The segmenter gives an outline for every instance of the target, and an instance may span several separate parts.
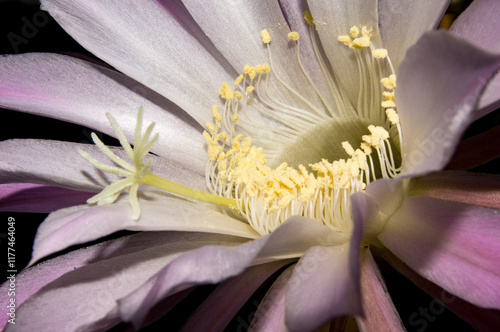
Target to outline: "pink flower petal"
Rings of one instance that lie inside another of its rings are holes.
[[[205,141],[201,135],[202,129],[196,122],[177,106],[160,95],[121,73],[92,63],[64,55],[43,53],[31,53],[27,54],[5,56],[0,59],[0,106],[7,108],[75,123],[89,127],[112,136],[115,135],[105,115],[106,111],[112,113],[129,139],[133,138],[138,108],[142,106],[144,110],[144,123],[156,122],[155,131],[161,133],[161,138],[152,150],[154,152],[200,174],[204,174],[206,158],[204,146]],[[101,33],[95,33],[96,38],[106,36]],[[127,54],[121,50],[119,54]]]
[[[32,258],[30,264],[32,264],[41,258],[76,244],[80,244],[100,238],[120,230],[149,231],[160,230],[193,231],[201,232],[230,234],[247,238],[255,238],[259,235],[248,225],[222,214],[193,203],[169,197],[153,196],[140,200],[141,216],[137,221],[132,220],[130,206],[127,200],[110,205],[96,206],[78,206],[57,211],[49,215],[47,219],[41,224],[36,234]]]
[[[500,10],[500,2],[493,0],[474,0],[467,8],[457,19],[450,28],[451,32],[470,42],[487,50],[496,53],[500,52],[500,40],[494,37],[500,28],[500,24],[497,14]],[[483,116],[492,111],[500,107],[500,76],[496,75],[481,97],[477,113],[477,117]]]
[[[168,14],[161,5],[154,1],[142,1],[124,0],[117,2],[105,2],[90,0],[75,5],[71,0],[41,0],[41,8],[48,11],[56,20],[76,41],[95,55],[118,70],[167,98],[187,112],[203,126],[212,120],[210,109],[213,104],[217,102],[217,91],[223,81],[230,82],[235,78],[227,74],[225,70],[197,40],[173,17]]]
[[[58,257],[25,270],[16,277],[16,301],[24,302],[16,311],[16,325],[8,324],[7,331],[14,328],[20,331],[61,331],[77,329],[96,330],[105,330],[120,322],[116,309],[116,299],[124,296],[182,253],[207,245],[220,245],[233,246],[241,243],[241,239],[237,238],[203,233],[159,232],[149,232],[136,234],[89,247]],[[8,299],[6,289],[9,285],[3,284],[0,293],[2,306],[0,310],[5,310]],[[2,319],[6,316],[2,311]]]
[[[249,331],[278,331],[282,332],[286,331],[285,320],[285,298],[286,290],[294,268],[293,266],[286,269],[277,279],[272,285],[259,305],[250,326]]]
[[[400,331],[406,331],[397,311],[388,292],[382,276],[378,267],[369,249],[362,254],[361,271],[361,290],[363,305],[363,315],[355,317],[361,331],[389,331],[393,332]]]
[[[95,194],[90,193],[43,185],[27,183],[15,183],[13,184],[0,184],[0,211],[28,212],[49,213],[58,209],[65,208],[70,206],[84,204],[88,198]]]
[[[338,245],[343,248],[346,240],[341,238],[337,233],[314,221],[303,218],[292,218],[271,234],[235,248],[208,246],[181,256],[153,277],[146,283],[129,295],[120,300],[120,314],[124,321],[132,321],[136,327],[140,326],[148,310],[159,301],[169,295],[197,284],[205,284],[216,283],[241,273],[248,266],[290,258],[300,257],[304,251],[315,245],[325,245],[334,246]],[[294,236],[301,233],[300,237]]]
[[[476,305],[487,308],[500,308],[500,241],[500,214],[496,210],[426,197],[407,197],[401,208],[390,217],[383,231],[379,236],[380,241],[404,262],[423,276],[455,295],[460,297]]]
[[[222,331],[255,291],[275,272],[289,262],[283,260],[277,262],[269,263],[248,268],[240,275],[225,281],[218,286],[196,310],[182,328],[182,331],[188,332],[197,330],[202,321],[204,331]]]
[[[424,196],[474,205],[500,209],[500,175],[494,174],[487,174],[458,171],[447,171],[436,173],[413,179],[411,189],[411,195],[418,196]]]
[[[500,66],[500,57],[487,53],[456,37],[444,31],[428,32],[413,46],[409,49],[406,57],[400,67],[398,75],[398,86],[396,90],[396,101],[404,137],[403,152],[404,157],[403,170],[406,174],[416,175],[443,168],[451,156],[457,144],[461,134],[473,119],[473,115],[478,99],[488,80]]]
[[[388,250],[385,249],[381,251],[383,258],[391,264],[396,270],[414,283],[432,297],[434,298],[433,303],[439,303],[445,306],[468,323],[478,331],[495,331],[500,324],[500,311],[496,310],[486,309],[478,307],[451,294],[444,289],[429,281],[413,270]],[[409,317],[411,323],[417,323],[414,325],[421,325],[422,322],[415,314]]]

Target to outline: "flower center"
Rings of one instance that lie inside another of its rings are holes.
[[[386,49],[376,49],[371,42],[371,27],[351,27],[348,35],[339,37],[338,41],[350,48],[355,54],[360,82],[360,88],[356,106],[350,101],[334,73],[329,68],[319,49],[313,19],[306,13],[305,17],[310,26],[310,32],[314,49],[335,104],[328,103],[303,66],[300,57],[299,41],[300,37],[297,32],[289,33],[288,38],[295,43],[299,68],[310,84],[303,89],[312,89],[320,101],[319,105],[291,87],[274,69],[273,58],[270,45],[272,41],[271,35],[266,29],[261,32],[262,46],[267,48],[269,63],[244,66],[242,73],[234,82],[233,87],[224,81],[219,91],[224,106],[220,108],[214,104],[212,111],[214,122],[206,125],[207,130],[203,134],[207,142],[208,163],[206,173],[208,190],[213,194],[236,200],[239,211],[256,231],[263,235],[271,232],[291,216],[302,216],[314,219],[348,237],[353,229],[349,197],[352,193],[362,191],[372,180],[396,176],[400,172],[402,137],[394,97],[396,82],[393,68]],[[279,88],[293,97],[284,101],[275,93],[271,81]]]
[[[105,155],[119,167],[103,164],[81,150],[80,155],[102,171],[122,177],[88,200],[88,203],[112,204],[124,190],[130,188],[129,194],[134,220],[140,218],[140,208],[137,193],[139,185],[148,185],[180,196],[237,210],[257,232],[263,235],[272,232],[291,216],[304,216],[315,220],[348,237],[352,231],[350,195],[365,189],[368,184],[376,179],[394,177],[400,172],[402,137],[394,96],[396,78],[387,50],[375,48],[371,41],[371,28],[364,26],[351,28],[348,35],[338,37],[338,41],[351,48],[358,68],[359,88],[356,102],[349,97],[319,47],[314,21],[307,11],[304,17],[309,26],[310,39],[329,92],[329,100],[324,96],[302,64],[300,54],[300,35],[296,32],[289,33],[288,37],[295,46],[299,73],[304,76],[309,84],[301,87],[308,94],[295,90],[275,69],[271,46],[271,34],[266,30],[261,31],[261,38],[270,62],[245,66],[232,85],[224,81],[219,92],[224,107],[214,105],[212,109],[213,123],[208,123],[203,135],[207,143],[208,160],[206,171],[206,182],[209,193],[197,191],[177,184],[150,173],[151,161],[142,162],[159,136],[150,139],[154,122],[142,133],[142,108],[139,112],[132,149],[112,115],[106,114],[132,165],[122,160],[93,135],[94,142]]]

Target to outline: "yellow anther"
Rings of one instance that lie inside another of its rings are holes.
[[[388,118],[391,123],[391,124],[395,125],[395,124],[399,123],[399,117],[396,111],[392,108],[388,108],[387,110],[386,108],[386,114]]]
[[[311,11],[304,11],[303,16],[305,20],[308,25],[313,26],[315,25],[313,18],[310,12]]]
[[[368,37],[364,36],[357,38],[352,41],[352,45],[350,47],[357,49],[370,46],[370,40]]]
[[[374,49],[376,50],[372,50],[372,56],[375,58],[383,59],[387,57],[388,55],[388,51],[385,49]]]
[[[207,129],[210,134],[213,135],[215,134],[215,130],[214,126],[210,123],[207,123],[206,126]]]
[[[241,100],[242,96],[241,92],[239,91],[235,91],[235,95],[238,100]]]
[[[216,161],[216,160],[218,156],[221,151],[221,147],[212,143],[213,144],[209,144],[207,151],[208,156],[211,161]]]
[[[299,40],[299,33],[297,32],[290,32],[289,34],[288,32],[288,37],[290,40],[297,41]]]
[[[342,146],[348,155],[351,156],[355,153],[355,151],[349,142],[345,141],[343,143],[342,141]]]
[[[370,145],[371,144],[365,143],[367,142],[362,142],[360,145],[361,149],[363,150],[364,154],[368,156],[369,155],[372,153],[372,149]]]
[[[359,36],[359,31],[358,27],[354,26],[350,28],[350,34],[351,38],[355,39],[356,38]]]
[[[222,119],[222,115],[218,112],[218,108],[215,104],[212,109],[212,114],[215,119],[218,126],[220,127],[220,126]]]
[[[203,132],[203,137],[204,137],[208,144],[212,143],[212,136],[206,131]]]
[[[219,90],[220,95],[223,99],[230,100],[234,98],[234,96],[233,92],[231,88],[227,82],[223,82],[223,83],[220,89]]]
[[[254,86],[248,86],[246,89],[247,94],[251,94],[254,90],[255,89]]]
[[[234,86],[238,86],[242,81],[244,77],[244,75],[239,75],[237,79],[234,82]]]
[[[343,43],[344,45],[349,46],[351,45],[352,41],[351,37],[346,35],[342,36],[340,36],[338,37],[338,41]]]
[[[388,99],[381,102],[381,106],[384,108],[392,108],[396,107],[396,105],[394,99],[392,98],[393,99]]]
[[[239,117],[237,113],[234,113],[232,117],[232,121],[235,123],[236,123]]]
[[[265,73],[269,73],[270,71],[270,66],[267,64],[263,64],[262,67],[263,72]]]
[[[271,41],[271,37],[268,31],[266,30],[268,29],[265,29],[261,31],[261,38],[264,44],[269,44]]]
[[[391,90],[392,90],[396,88],[396,75],[393,74],[386,78],[382,78],[380,82],[386,89]]]

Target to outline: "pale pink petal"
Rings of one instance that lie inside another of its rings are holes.
[[[475,329],[479,331],[495,331],[500,324],[500,311],[496,310],[480,308],[451,294],[444,289],[431,282],[413,270],[388,250],[385,249],[381,251],[383,258],[391,264],[396,270],[422,289],[434,299],[430,304],[435,305],[445,306],[451,311],[467,322]],[[422,319],[417,311],[409,317],[410,323],[417,323],[414,325],[422,325]]]
[[[267,331],[286,332],[287,331],[285,324],[285,298],[286,290],[294,268],[293,266],[286,269],[277,279],[272,285],[260,303],[251,323],[248,331],[254,332]]]
[[[413,179],[411,187],[411,195],[431,197],[446,200],[493,208],[500,209],[500,175],[496,174],[489,174],[458,171],[447,171],[436,173]]]
[[[79,43],[95,55],[115,68],[172,101],[203,125],[210,121],[212,117],[210,110],[211,106],[218,101],[218,90],[222,82],[234,79],[226,73],[224,69],[198,41],[172,16],[159,4],[154,1],[117,0],[104,2],[93,0],[75,3],[67,0],[41,0],[42,9],[47,10],[64,29]]]
[[[409,47],[416,43],[423,33],[436,28],[449,5],[450,0],[430,0],[410,1],[378,0],[378,10],[379,26],[383,47],[387,49],[392,62],[397,72],[397,69],[404,58]]]
[[[156,121],[156,132],[160,132],[160,138],[152,151],[181,164],[186,168],[204,174],[205,161],[204,140],[201,135],[202,129],[197,123],[174,104],[136,81],[122,74],[99,65],[71,57],[57,54],[30,53],[32,54],[13,55],[0,58],[0,107],[17,110],[79,124],[113,136],[115,135],[105,115],[107,111],[114,116],[129,139],[133,138],[138,108],[142,106],[144,110],[144,124]]]
[[[370,0],[352,1],[336,0],[308,0],[309,7],[316,24],[318,33],[327,57],[342,86],[346,91],[349,98],[354,105],[356,105],[359,92],[360,81],[358,75],[358,66],[350,48],[339,42],[338,37],[344,35],[348,35],[349,31],[352,26],[368,26],[373,28],[373,36],[372,41],[376,47],[382,47],[378,27],[378,15],[377,2]]]
[[[231,247],[241,243],[241,239],[211,234],[172,232],[150,232],[135,235],[110,242],[112,245],[100,244],[67,256],[61,256],[48,263],[28,269],[18,280],[19,291],[22,292],[24,285],[30,285],[27,291],[32,292],[33,287],[37,288],[44,286],[28,299],[16,311],[16,325],[9,324],[6,330],[31,331],[62,331],[83,330],[87,331],[106,330],[120,322],[117,309],[117,299],[129,294],[132,290],[145,282],[163,267],[183,253],[207,245],[219,245]],[[36,281],[39,276],[42,280]]]
[[[384,280],[376,263],[369,249],[362,254],[361,263],[361,290],[363,305],[363,315],[356,316],[356,321],[361,331],[389,331],[393,332],[400,331],[406,331],[397,311],[387,290]]]
[[[453,294],[481,307],[490,308],[500,308],[500,244],[500,214],[497,210],[425,197],[407,197],[400,209],[390,217],[383,231],[379,236],[381,242],[404,262],[423,276],[442,287]]]
[[[300,257],[310,247],[320,245],[344,247],[346,239],[315,221],[304,218],[294,217],[281,226],[271,234],[235,248],[231,248],[208,246],[186,254],[173,262],[153,277],[148,282],[120,301],[120,311],[122,318],[126,321],[132,321],[135,326],[139,326],[148,310],[161,300],[169,295],[197,284],[205,284],[216,283],[228,278],[239,274],[248,266],[290,258]],[[302,234],[298,238],[296,234]]]
[[[97,192],[119,178],[117,176],[98,170],[78,154],[79,149],[86,152],[99,161],[109,165],[114,165],[95,145],[56,141],[27,139],[15,139],[0,142],[0,183],[11,183],[22,182],[43,184],[83,191]],[[145,160],[152,159],[152,173],[193,189],[206,190],[204,176],[186,169],[178,164],[154,155],[148,155]],[[122,148],[111,147],[112,151],[126,161],[132,164]]]
[[[359,280],[359,242],[358,247],[350,249],[348,244],[332,247],[314,247],[308,250],[299,261],[287,286],[286,297],[285,324],[290,331],[314,331],[322,327],[337,316],[362,313],[361,298]]]
[[[94,206],[77,206],[52,212],[39,228],[34,242],[31,264],[44,257],[73,245],[88,242],[108,235],[120,230],[145,231],[172,231],[191,231],[227,234],[249,238],[255,238],[259,235],[247,224],[236,220],[226,215],[209,209],[203,206],[183,200],[165,196],[152,195],[139,200],[142,215],[137,221],[133,220],[131,210],[128,199],[110,205]]]
[[[500,65],[500,57],[487,53],[444,31],[427,32],[414,46],[409,49],[405,59],[400,66],[396,91],[396,100],[403,133],[403,173],[417,175],[443,168],[451,156],[459,140],[460,136],[473,119],[473,115],[478,99],[488,80]]]
[[[189,332],[197,330],[202,322],[204,331],[222,331],[227,325],[236,315],[240,309],[260,286],[275,272],[289,262],[287,261],[278,261],[248,268],[239,275],[220,284],[195,311],[189,318],[185,325],[183,326],[181,331]]]
[[[464,39],[491,52],[500,52],[500,39],[495,37],[500,27],[500,23],[497,15],[500,10],[500,2],[493,0],[474,0],[467,8],[457,19],[450,28],[450,31]],[[496,75],[481,97],[478,109],[477,117],[483,116],[488,113],[500,107],[500,76]]]
[[[27,183],[15,183],[11,184],[0,184],[0,211],[28,212],[45,213],[49,213],[58,209],[65,208],[70,206],[84,204],[88,198],[94,195],[93,193],[84,192],[49,186]]]

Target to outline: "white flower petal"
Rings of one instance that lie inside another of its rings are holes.
[[[202,129],[197,123],[174,104],[141,84],[113,70],[85,61],[63,55],[35,53],[0,57],[0,106],[75,123],[89,127],[113,136],[115,135],[104,113],[109,112],[116,118],[120,126],[129,138],[133,138],[138,109],[142,106],[144,110],[144,123],[156,122],[155,132],[161,133],[159,142],[154,146],[153,152],[183,165],[187,168],[204,174],[206,155],[204,147],[205,142],[201,135]]]
[[[190,33],[186,31],[176,19],[168,14],[161,5],[153,1],[115,0],[106,1],[90,0],[76,3],[68,0],[42,0],[42,5],[73,38],[94,54],[117,69],[166,97],[188,113],[202,125],[211,120],[210,108],[217,97],[217,92],[221,82],[230,79],[223,68],[197,40]]]

